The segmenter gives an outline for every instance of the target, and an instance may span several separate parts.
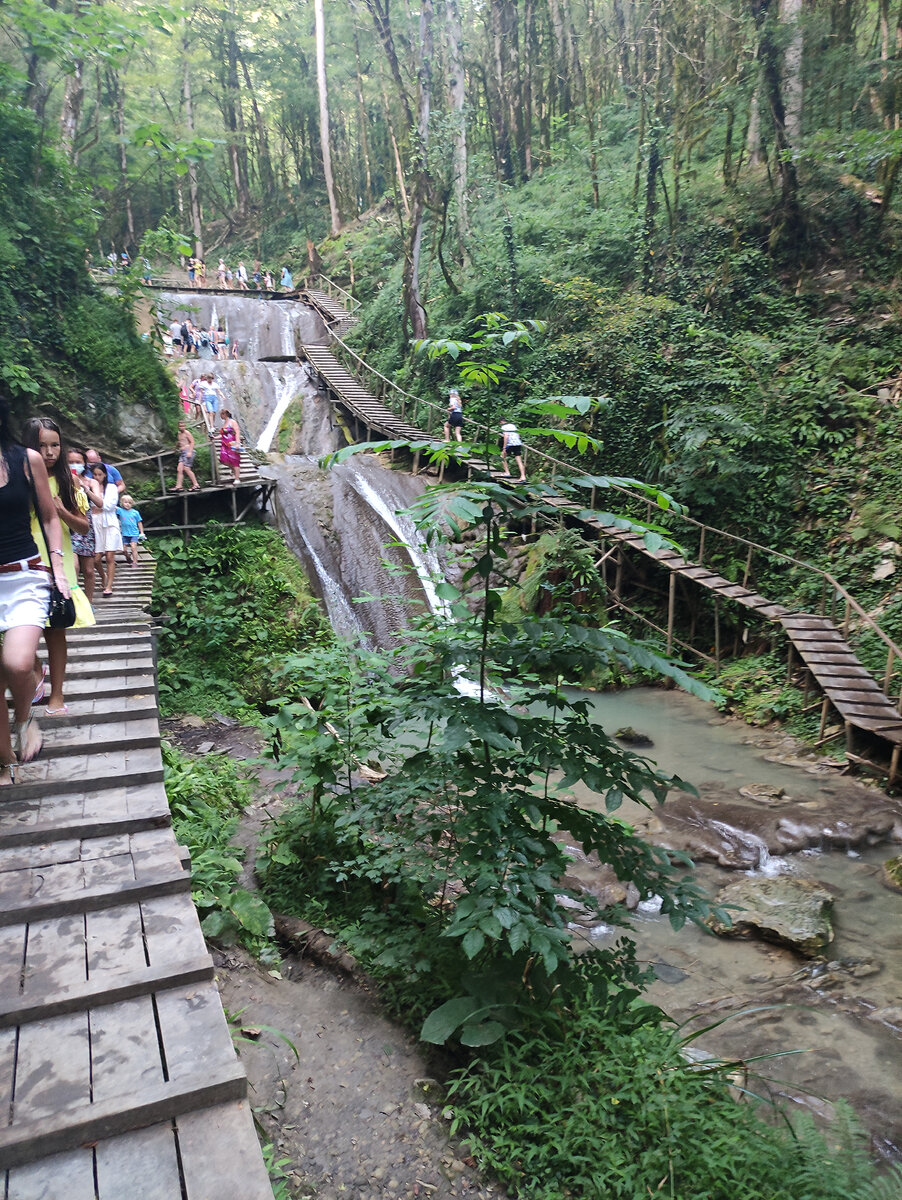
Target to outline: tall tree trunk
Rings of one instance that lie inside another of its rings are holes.
[[[66,77],[60,121],[60,146],[71,162],[76,162],[75,141],[78,130],[84,96],[83,60],[77,59],[73,64],[72,70]]]
[[[356,89],[358,105],[358,135],[362,154],[364,170],[364,188],[365,204],[368,208],[373,202],[373,187],[371,162],[367,128],[369,124],[364,97],[359,42],[356,30],[354,36],[355,67],[356,71]]]
[[[802,63],[803,49],[803,32],[801,23],[802,7],[802,0],[780,0],[780,17],[782,22],[790,28],[789,40],[786,45],[783,57],[783,90],[786,108],[785,126],[787,139],[791,145],[798,146],[801,140],[802,126],[803,91]]]
[[[774,135],[775,157],[781,185],[781,221],[772,232],[773,243],[781,242],[795,253],[800,248],[804,234],[804,222],[799,200],[798,178],[791,152],[792,147],[787,136],[785,109],[782,93],[778,46],[774,34],[774,16],[770,7],[777,0],[751,0],[751,10],[759,33],[758,56],[761,68],[761,96],[767,103]]]
[[[195,256],[200,259],[204,258],[201,212],[199,198],[197,164],[194,159],[190,159],[188,165],[189,199]],[[183,101],[186,130],[191,140],[194,136],[194,122],[191,86],[191,75],[188,54],[188,42],[186,38],[183,44]],[[179,188],[179,211],[182,207],[181,192]]]
[[[128,174],[128,165],[124,105],[124,88],[119,77],[118,73],[113,73],[112,78],[116,100],[117,132],[118,132],[121,188],[126,219],[127,237],[127,243],[130,253],[134,253],[137,248]]]
[[[421,0],[420,14],[418,111],[417,134],[417,167],[409,230],[409,241],[405,264],[404,281],[405,309],[412,337],[420,340],[427,336],[426,312],[421,298],[420,285],[420,264],[426,209],[430,187],[427,159],[431,105],[433,50],[433,0]]]
[[[465,78],[461,53],[461,25],[458,0],[445,0],[445,27],[449,77],[448,86],[451,109],[455,120],[453,162],[453,193],[455,198],[458,235],[462,252],[464,240],[469,234],[467,191],[467,176],[468,172],[466,102]]]
[[[248,180],[248,167],[238,70],[238,49],[236,29],[236,14],[228,9],[223,14],[223,26],[222,31],[224,66],[224,83],[223,111],[229,136],[228,151],[235,192],[236,216],[240,221],[247,218],[250,208],[250,194]]]
[[[320,128],[320,138],[326,187],[329,200],[332,236],[336,237],[340,231],[341,221],[336,201],[331,159],[328,100],[325,55],[325,36],[323,6],[323,0],[314,0],[317,73],[317,81],[319,100]]]
[[[247,62],[243,55],[238,54],[246,89],[250,98],[257,136],[257,170],[264,197],[270,199],[275,191],[275,181],[269,145],[269,140],[265,121],[257,101]]]
[[[491,71],[487,72],[487,82],[492,81],[488,90],[490,112],[495,134],[496,160],[499,177],[508,183],[512,183],[516,174],[514,166],[510,124],[508,116],[509,111],[506,96],[508,78],[506,25],[503,0],[491,0],[491,44],[490,48]]]

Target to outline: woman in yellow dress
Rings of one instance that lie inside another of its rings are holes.
[[[83,534],[88,531],[90,518],[87,514],[90,500],[84,486],[76,487],[64,448],[59,426],[49,418],[30,418],[25,426],[22,439],[25,446],[40,453],[46,467],[51,491],[61,524],[64,571],[70,587],[76,611],[75,627],[86,627],[96,623],[91,605],[77,581],[77,568],[69,531]],[[67,660],[66,628],[44,628],[49,664],[50,690],[45,711],[48,716],[65,716],[68,711],[63,692]],[[36,683],[35,702],[40,702],[44,697],[46,671],[35,658]],[[40,554],[45,557],[46,552],[36,514],[32,512],[31,529]]]

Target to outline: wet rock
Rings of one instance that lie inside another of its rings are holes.
[[[635,909],[641,898],[638,890],[632,882],[623,883],[619,880],[611,866],[599,864],[596,855],[583,856],[583,864],[589,869],[584,872],[569,872],[562,878],[562,883],[574,892],[582,893],[592,898],[593,903],[588,907],[570,899],[563,907],[580,908],[582,913],[574,918],[584,924],[586,920],[595,922],[598,910],[619,906],[631,910]],[[560,903],[566,898],[558,897]]]
[[[902,802],[863,787],[839,785],[821,793],[818,799],[795,802],[785,797],[772,804],[749,803],[739,794],[710,781],[701,787],[699,796],[675,795],[636,826],[643,836],[669,849],[685,851],[696,860],[716,861],[720,866],[747,869],[763,866],[768,856],[805,850],[834,848],[844,850],[872,846],[888,840],[902,841]]]
[[[764,784],[748,784],[739,789],[740,795],[746,798],[765,805],[774,805],[780,803],[785,797],[785,790],[781,787]]]
[[[630,726],[626,726],[618,729],[615,733],[615,738],[624,744],[634,746],[650,747],[654,745],[652,738]]]
[[[656,978],[667,984],[675,984],[681,982],[689,977],[688,973],[662,960],[653,961],[651,966]]]
[[[714,932],[726,936],[754,936],[791,947],[807,957],[813,957],[821,953],[834,937],[830,919],[834,897],[826,889],[813,882],[789,876],[774,877],[751,877],[729,884],[718,893],[717,904],[722,907],[734,907],[740,911],[731,911],[732,927],[728,927],[712,916],[707,922]]]
[[[883,864],[881,877],[884,885],[892,891],[902,892],[902,855],[889,859]]]

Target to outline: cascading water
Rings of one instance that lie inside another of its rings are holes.
[[[315,311],[293,301],[263,300],[252,294],[227,295],[162,293],[159,309],[163,319],[189,316],[197,326],[223,325],[239,349],[239,359],[188,359],[177,368],[187,379],[211,371],[240,425],[246,442],[262,452],[271,452],[284,414],[292,408],[293,452],[263,468],[278,481],[278,520],[287,541],[303,562],[338,634],[353,637],[365,631],[376,644],[387,645],[418,610],[444,611],[435,587],[442,568],[411,520],[399,513],[422,493],[422,484],[408,475],[387,469],[376,458],[362,456],[323,472],[318,458],[338,448],[344,442],[330,403],[312,387],[307,367],[295,361],[258,361],[294,357],[300,344],[326,340],[325,328]],[[354,603],[360,595],[380,598]]]

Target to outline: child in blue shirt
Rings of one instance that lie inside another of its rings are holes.
[[[126,558],[134,569],[138,566],[137,550],[139,540],[145,540],[142,518],[140,513],[134,506],[133,498],[129,494],[124,494],[121,499],[121,505],[117,507],[116,512],[120,522],[122,539]]]

